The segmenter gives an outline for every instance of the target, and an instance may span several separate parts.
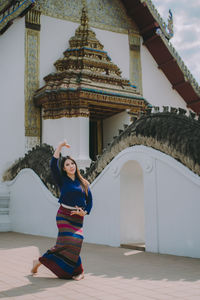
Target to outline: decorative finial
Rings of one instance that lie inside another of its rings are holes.
[[[83,7],[82,9],[81,20],[81,24],[85,30],[88,29],[88,25],[89,21],[88,14],[87,5],[85,0],[82,0]]]
[[[163,33],[165,37],[169,40],[173,37],[174,33],[173,28],[173,17],[172,12],[170,9],[169,11],[168,24],[163,24],[164,27],[158,27],[156,30],[156,34],[158,35],[162,35]]]
[[[168,26],[167,24],[167,27],[170,38],[173,37],[174,33],[173,28],[173,15],[171,9],[169,9]]]

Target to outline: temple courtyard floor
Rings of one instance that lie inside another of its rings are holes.
[[[25,300],[41,300],[45,299],[52,300],[119,300],[125,299],[138,300],[149,300],[154,299],[163,300],[188,299],[186,300],[200,299],[200,259],[196,259],[176,256],[155,254],[120,248],[84,243],[82,250],[82,259],[85,270],[85,278],[80,281],[58,279],[48,270],[43,266],[40,267],[39,272],[36,276],[32,276],[30,272],[32,265],[32,261],[49,248],[54,245],[56,239],[44,237],[28,235],[10,232],[8,233],[0,233],[0,299]]]

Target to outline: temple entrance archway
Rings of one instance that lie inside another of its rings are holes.
[[[142,250],[145,244],[145,227],[144,204],[144,189],[143,172],[142,168],[138,162],[132,160],[125,163],[121,169],[120,174],[120,242],[122,246],[126,246],[129,248],[137,249],[138,245]]]

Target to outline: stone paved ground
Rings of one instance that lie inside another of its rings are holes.
[[[82,258],[85,269],[85,279],[78,282],[71,280],[62,280],[57,278],[43,266],[39,270],[39,274],[34,277],[30,275],[30,271],[32,264],[32,260],[49,248],[54,244],[55,239],[21,234],[17,233],[0,233],[0,299],[19,300],[64,300],[120,300],[124,299],[139,300],[150,300],[154,299],[165,300],[185,299],[190,300],[200,299],[200,260],[196,259],[166,255],[161,255],[105,246],[89,244],[84,244],[82,251]]]

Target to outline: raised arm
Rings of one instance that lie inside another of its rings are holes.
[[[60,142],[53,155],[50,165],[53,176],[55,181],[58,185],[60,187],[61,187],[62,181],[62,179],[60,171],[58,165],[58,161],[60,154],[61,151],[63,147],[65,147],[69,148],[71,146],[69,145],[68,145],[66,141],[62,141],[64,142]]]
[[[61,149],[64,147],[70,148],[70,147],[69,143],[68,145],[65,139],[63,142],[60,142],[53,155],[54,157],[58,159],[60,155]]]

